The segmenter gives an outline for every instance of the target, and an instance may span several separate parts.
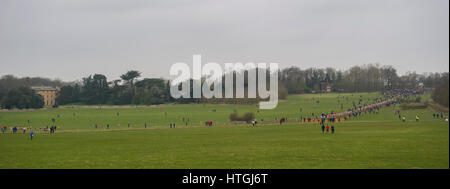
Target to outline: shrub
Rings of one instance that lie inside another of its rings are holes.
[[[400,105],[401,109],[405,110],[410,109],[426,109],[427,107],[427,103],[410,103],[408,104],[402,104]]]
[[[37,94],[31,89],[27,87],[23,86],[17,88],[11,89],[3,99],[1,103],[2,108],[9,109],[17,108],[20,109],[25,109],[34,108],[32,109],[42,108],[44,105],[44,101],[43,97],[38,94]]]
[[[249,112],[245,113],[241,116],[239,116],[237,112],[233,112],[235,113],[231,113],[229,116],[230,121],[242,121],[251,122],[255,117],[253,112]]]

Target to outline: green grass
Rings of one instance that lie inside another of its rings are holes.
[[[398,168],[417,169],[430,168],[449,169],[449,124],[442,119],[434,119],[430,109],[400,110],[408,119],[407,123],[400,122],[392,107],[383,108],[379,114],[366,114],[361,117],[344,122],[336,123],[336,134],[322,134],[317,124],[302,124],[291,118],[287,125],[265,124],[255,127],[247,125],[228,125],[222,124],[212,127],[200,126],[192,122],[211,119],[218,121],[226,121],[229,113],[236,109],[241,112],[258,110],[253,106],[217,105],[171,105],[151,108],[111,109],[54,109],[26,112],[1,112],[0,125],[25,125],[28,117],[34,125],[45,125],[50,117],[62,116],[56,121],[61,128],[56,134],[38,133],[31,142],[28,134],[0,134],[0,168],[186,168],[224,168],[228,169],[243,168],[257,169],[276,168]],[[336,94],[302,95],[290,96],[288,100],[280,102],[276,110],[264,110],[256,114],[258,118],[271,119],[285,115],[291,117],[339,108]],[[93,121],[102,124],[108,122],[113,125],[121,123],[121,128],[114,127],[110,129],[93,129]],[[180,118],[188,115],[193,124],[187,127],[181,124]],[[170,129],[167,125],[173,118],[179,121],[176,129]],[[350,99],[346,106],[351,106],[352,99],[358,99],[359,95],[346,94]],[[363,98],[372,98],[379,94],[363,94]],[[153,124],[145,130],[142,124],[147,121]],[[320,98],[320,104],[314,104],[310,98]],[[422,118],[419,122],[413,121],[416,114]],[[125,128],[128,121],[132,123],[132,129]],[[304,111],[299,111],[300,105]],[[119,110],[120,116],[115,115]]]
[[[192,104],[170,105],[162,105],[158,107],[146,108],[112,108],[105,105],[102,109],[96,108],[77,108],[63,107],[56,109],[46,109],[37,111],[17,112],[0,112],[0,125],[13,126],[28,126],[28,119],[32,127],[43,127],[52,125],[51,119],[56,117],[56,125],[60,128],[65,130],[84,129],[93,129],[95,124],[99,124],[103,126],[108,124],[116,129],[119,123],[122,128],[127,127],[129,122],[133,128],[143,128],[145,123],[149,126],[167,126],[172,122],[182,125],[182,119],[190,118],[190,125],[201,125],[204,121],[212,120],[219,124],[228,121],[228,116],[236,109],[239,113],[250,112],[255,112],[256,119],[272,120],[276,117],[293,117],[308,116],[312,113],[320,113],[333,111],[340,112],[341,110],[337,100],[337,94],[321,94],[319,95],[296,95],[290,96],[288,100],[280,101],[276,109],[270,110],[261,110],[258,112],[259,107],[255,105],[232,105]],[[374,93],[359,93],[357,94],[341,94],[341,101],[344,105],[344,109],[351,108],[353,100],[357,103],[360,95],[362,95],[365,102],[370,102],[376,97],[381,95]],[[321,100],[319,104],[315,103],[317,99]],[[299,111],[302,107],[302,112]]]

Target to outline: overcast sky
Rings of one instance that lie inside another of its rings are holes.
[[[0,75],[11,74],[18,76],[41,76],[69,81],[76,80],[94,73],[101,73],[107,76],[109,80],[116,79],[123,73],[132,69],[141,71],[144,77],[161,77],[168,78],[169,68],[174,62],[185,62],[191,65],[193,54],[202,54],[202,64],[209,62],[226,63],[245,62],[277,62],[281,68],[292,66],[303,68],[315,67],[319,68],[332,67],[342,70],[352,66],[373,63],[384,65],[393,65],[401,75],[408,71],[425,72],[443,72],[449,70],[449,0],[314,0],[302,1],[228,0],[224,1],[190,0],[169,1],[165,0],[43,0],[36,1],[12,0],[0,0]]]

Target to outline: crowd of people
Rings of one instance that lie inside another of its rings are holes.
[[[22,134],[26,134],[27,131],[33,132],[31,131],[44,132],[55,133],[57,126],[52,126],[49,128],[48,126],[44,127],[34,128],[34,130],[32,126],[24,127],[16,126],[14,126],[9,128],[10,129],[10,133],[15,134],[17,134],[19,130],[22,130]],[[1,126],[0,129],[1,132],[4,133],[8,132],[8,127],[9,126]]]
[[[334,122],[340,122],[359,117],[366,114],[378,114],[383,106],[389,106],[393,105],[394,107],[398,104],[403,100],[413,97],[418,94],[422,94],[424,92],[420,90],[391,90],[393,91],[386,92],[383,97],[378,97],[372,100],[375,103],[363,103],[362,95],[357,102],[353,101],[353,108],[347,110],[342,112],[338,113],[331,111],[331,113],[313,113],[309,116],[300,116],[300,119],[294,118],[302,123],[319,123],[322,129],[322,133],[327,133],[330,129],[333,134],[335,129]],[[275,117],[274,121],[277,122],[279,121],[280,125],[287,122],[288,118],[286,117],[279,119]],[[406,116],[402,115],[401,114],[399,109],[396,113],[398,114],[400,120],[406,123]],[[438,118],[440,115],[443,119],[443,112],[433,114],[433,117]],[[415,117],[416,122],[419,122],[421,116],[417,115]],[[341,110],[343,106],[340,99],[338,95],[338,104],[341,104]],[[316,103],[320,102],[313,98],[312,100]],[[299,108],[301,112],[303,108]],[[348,95],[346,99],[348,100]]]
[[[50,131],[48,132],[52,134],[56,132],[57,126],[51,126],[50,128],[47,126],[43,128],[42,127],[38,128],[34,128],[32,126],[24,127],[15,126],[11,128],[10,129],[12,134],[17,134],[20,129],[22,130],[22,134],[26,134],[28,130],[30,133],[30,140],[32,140],[34,135],[35,135],[34,132],[40,132],[44,131],[45,132]],[[2,126],[1,125],[0,130],[2,133],[3,134],[8,131],[8,127],[6,126]]]

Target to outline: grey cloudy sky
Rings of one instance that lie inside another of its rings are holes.
[[[110,80],[115,79],[128,70],[135,69],[143,72],[144,77],[168,77],[169,69],[174,62],[184,62],[192,64],[192,54],[202,54],[202,62],[232,63],[237,62],[278,62],[281,68],[290,66],[346,69],[354,65],[373,63],[392,65],[402,74],[408,71],[425,72],[441,72],[449,70],[449,0],[311,0],[305,1],[229,0],[223,1],[191,0],[152,0],[148,1],[132,0],[0,0],[0,75],[11,74],[18,76],[41,76],[69,81],[78,79],[93,73],[104,73]]]

